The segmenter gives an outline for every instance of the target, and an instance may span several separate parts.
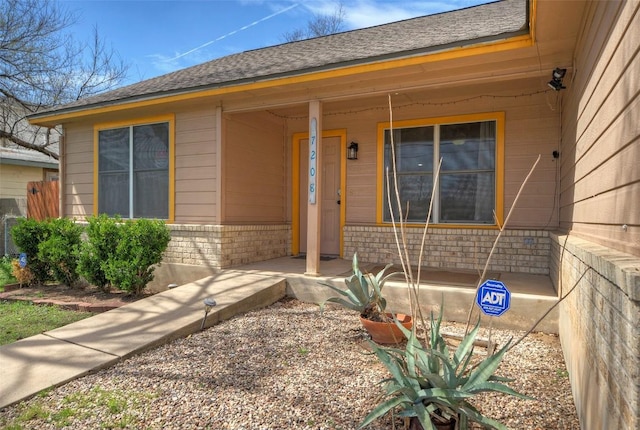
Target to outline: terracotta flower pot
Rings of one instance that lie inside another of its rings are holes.
[[[373,341],[379,344],[395,344],[405,339],[404,335],[393,320],[392,314],[388,314],[390,321],[388,322],[381,322],[373,321],[360,317],[361,322],[363,326],[371,336]],[[411,329],[412,325],[412,320],[411,316],[403,314],[396,314],[396,317],[406,329]]]
[[[450,421],[442,423],[443,422],[437,422],[432,419],[432,423],[437,430],[455,430],[456,424],[456,419],[451,419]],[[410,420],[409,430],[424,430],[424,429],[420,422],[416,417],[412,417]]]

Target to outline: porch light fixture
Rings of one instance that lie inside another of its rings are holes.
[[[548,86],[554,90],[559,91],[566,88],[567,87],[563,86],[563,82],[562,81],[566,73],[566,69],[556,68],[555,68],[552,73],[552,80],[548,82]]]
[[[216,301],[212,298],[211,297],[204,299],[204,307],[205,305],[204,312],[204,316],[201,325],[200,330],[203,330],[204,328],[207,317],[212,307],[216,306]]]
[[[352,141],[347,149],[347,159],[352,160],[357,160],[358,147],[358,143]]]

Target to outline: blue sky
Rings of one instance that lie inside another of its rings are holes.
[[[79,21],[70,29],[76,38],[84,40],[90,37],[93,28],[97,27],[102,39],[117,52],[130,66],[127,83],[132,83],[231,54],[277,44],[284,42],[283,35],[296,29],[306,27],[306,23],[317,13],[333,14],[339,0],[198,0],[138,0],[60,0],[63,6],[77,15]],[[486,3],[492,0],[387,0],[383,1],[365,0],[342,0],[345,13],[345,29],[349,30]]]

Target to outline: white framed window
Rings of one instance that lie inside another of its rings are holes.
[[[98,213],[104,213],[111,216],[118,215],[124,218],[148,218],[169,219],[170,209],[170,182],[171,126],[169,122],[152,123],[97,129],[97,196]]]
[[[388,198],[386,175],[389,171],[392,188],[392,141],[394,146],[400,204],[407,223],[425,223],[432,195],[434,172],[440,159],[442,160],[439,180],[433,198],[432,216],[429,222],[435,224],[458,224],[495,225],[494,213],[501,219],[502,168],[502,144],[503,126],[502,115],[482,115],[477,118],[470,116],[429,120],[416,120],[396,122],[392,130],[387,123],[379,125],[379,132],[382,148],[382,179],[379,223],[392,222]],[[400,213],[395,193],[392,193],[391,203],[396,222]]]

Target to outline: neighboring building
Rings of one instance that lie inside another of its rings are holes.
[[[10,98],[0,97],[0,130],[9,131],[21,140],[28,144],[43,148],[53,156],[35,150],[27,149],[14,143],[7,138],[0,137],[0,256],[17,252],[9,233],[17,217],[27,217],[28,183],[38,181],[50,181],[58,179],[58,160],[53,157],[58,155],[58,140],[59,132],[55,129],[45,129],[31,125],[25,117],[30,112],[19,103],[15,102]]]
[[[388,263],[396,252],[386,199],[385,170],[389,164],[391,136],[395,144],[401,196],[409,205],[410,247],[417,250],[432,186],[434,166],[442,156],[443,162],[427,244],[428,266],[474,270],[485,257],[537,155],[542,158],[516,204],[489,270],[550,275],[562,296],[576,284],[576,290],[562,304],[559,330],[583,429],[636,428],[640,425],[640,351],[638,319],[640,311],[640,97],[640,2],[506,0],[472,8],[239,53],[33,115],[32,124],[64,127],[61,183],[63,216],[80,218],[100,213],[167,219],[173,234],[165,262],[193,264],[219,268],[306,252],[308,274],[320,273],[320,253],[350,257],[357,251],[361,260]],[[548,87],[555,69],[567,70],[552,82],[559,90]],[[357,160],[346,157],[357,144]]]
[[[29,182],[58,180],[58,160],[36,151],[14,147],[6,147],[0,146],[0,256],[16,252],[8,233],[16,217],[27,217],[27,190]]]

